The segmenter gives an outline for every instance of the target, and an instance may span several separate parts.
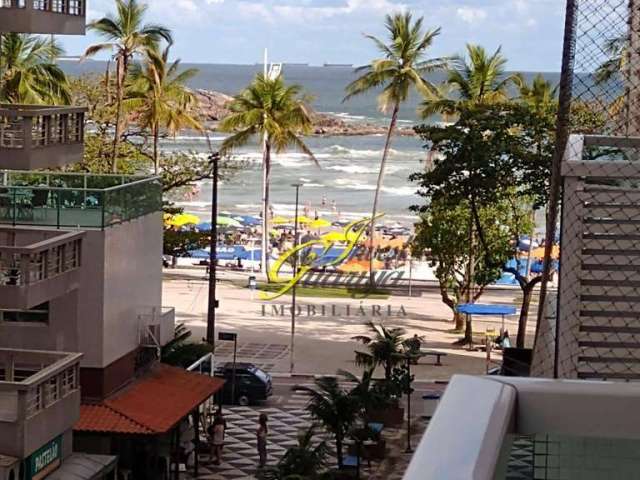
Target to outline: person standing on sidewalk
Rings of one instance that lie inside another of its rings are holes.
[[[262,413],[259,417],[258,427],[256,432],[257,438],[257,448],[259,456],[259,468],[263,468],[266,464],[267,458],[267,447],[268,425],[267,427],[268,418],[266,414]]]

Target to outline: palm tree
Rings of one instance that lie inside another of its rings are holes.
[[[258,138],[263,140],[263,191],[262,206],[263,230],[262,267],[263,273],[268,274],[269,196],[269,185],[271,166],[271,152],[280,153],[292,147],[297,148],[308,156],[319,167],[316,157],[299,135],[311,133],[312,127],[311,112],[307,104],[306,98],[301,95],[302,90],[299,85],[286,85],[282,76],[269,78],[259,74],[247,88],[232,100],[228,107],[231,113],[219,124],[219,130],[233,133],[230,137],[226,138],[222,144],[220,151],[223,155],[248,144]]]
[[[313,418],[335,437],[338,466],[343,467],[343,441],[358,417],[360,405],[351,394],[340,387],[336,377],[322,377],[315,380],[315,387],[299,386],[292,387],[294,391],[306,393],[310,398],[306,408]]]
[[[165,129],[170,135],[174,135],[183,128],[204,129],[193,113],[197,102],[195,95],[185,87],[185,83],[198,73],[198,69],[189,69],[179,72],[180,60],[176,60],[172,64],[168,62],[169,46],[162,53],[150,49],[146,53],[145,65],[135,64],[131,67],[131,83],[124,100],[125,109],[134,111],[137,115],[137,120],[140,126],[150,130],[153,138],[153,160],[155,173],[159,173],[159,158],[158,147],[161,130]]]
[[[404,338],[406,331],[400,327],[386,327],[382,324],[376,324],[371,321],[366,324],[373,335],[372,336],[362,335],[352,337],[352,339],[361,343],[367,347],[368,352],[356,352],[356,364],[371,368],[376,367],[380,365],[384,367],[386,381],[390,379],[393,371],[393,368],[402,362],[402,356],[406,339]]]
[[[322,440],[316,443],[314,441],[317,431],[317,425],[311,425],[309,428],[301,433],[298,438],[298,445],[289,448],[279,462],[277,468],[279,477],[285,479],[296,477],[297,478],[307,478],[312,479],[317,478],[321,471],[326,467],[329,448],[326,441]]]
[[[105,43],[96,44],[89,47],[83,56],[89,57],[106,50],[112,51],[116,64],[116,109],[115,130],[112,157],[112,169],[115,173],[117,166],[117,155],[119,143],[125,124],[122,113],[125,86],[130,64],[134,56],[156,48],[160,41],[164,39],[167,43],[172,44],[172,37],[169,29],[163,26],[154,24],[143,24],[143,18],[148,6],[135,0],[116,0],[117,16],[109,15],[96,21],[89,23],[88,28],[106,39]]]
[[[518,85],[521,80],[518,74],[506,74],[505,69],[507,60],[501,53],[500,47],[490,56],[482,46],[467,44],[468,61],[460,57],[455,58],[446,80],[439,90],[437,97],[424,99],[419,112],[424,119],[435,114],[442,114],[446,116],[456,115],[463,108],[479,104],[485,104],[505,102],[509,100],[509,94],[508,89],[510,85]],[[456,98],[451,98],[453,94]]]
[[[537,74],[529,85],[521,76],[517,79],[516,84],[519,90],[519,100],[530,107],[536,112],[541,113],[548,112],[550,107],[555,107],[557,103],[557,96],[558,86],[553,87],[550,81],[547,81],[542,74]]]
[[[437,88],[423,77],[428,73],[444,69],[448,63],[445,58],[425,59],[426,53],[440,32],[439,28],[432,30],[423,31],[423,17],[414,22],[411,12],[386,15],[385,25],[388,32],[390,44],[385,44],[382,40],[370,35],[365,36],[374,42],[383,55],[369,64],[356,70],[361,76],[346,87],[347,95],[343,101],[381,87],[382,91],[378,97],[379,110],[386,113],[391,111],[391,116],[382,157],[373,204],[369,236],[372,243],[370,259],[370,284],[373,288],[375,280],[374,263],[374,236],[379,197],[383,182],[386,164],[393,135],[396,129],[399,111],[402,104],[408,99],[410,92],[414,89],[427,98],[437,96]]]
[[[8,103],[23,104],[69,104],[71,100],[69,85],[65,74],[54,62],[64,52],[57,42],[37,36],[26,34],[8,33],[3,35],[0,44],[0,101]]]

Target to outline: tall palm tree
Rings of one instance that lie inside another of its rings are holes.
[[[370,285],[373,286],[375,281],[374,263],[375,249],[373,240],[380,193],[382,187],[386,165],[391,143],[396,127],[401,104],[408,99],[410,92],[414,89],[427,98],[431,98],[437,95],[437,87],[423,77],[429,73],[444,69],[448,62],[442,58],[429,59],[425,58],[427,52],[440,32],[439,28],[432,30],[423,31],[423,18],[419,18],[414,22],[411,12],[386,15],[385,25],[388,32],[389,45],[371,35],[365,36],[373,41],[382,54],[382,58],[375,59],[368,65],[355,70],[362,75],[346,87],[347,95],[343,101],[375,89],[383,89],[378,98],[378,104],[381,111],[386,113],[391,112],[391,116],[382,157],[373,204],[369,235],[372,242],[370,261]]]
[[[55,60],[64,52],[57,42],[37,36],[26,34],[9,33],[3,35],[0,44],[0,101],[8,103],[35,104],[69,104],[71,99],[68,81],[63,71],[55,64]]]
[[[222,142],[220,151],[223,155],[259,139],[263,140],[263,190],[262,207],[263,227],[262,272],[268,275],[269,195],[269,186],[271,166],[271,152],[280,153],[292,147],[302,151],[319,167],[316,157],[300,136],[311,132],[312,128],[311,112],[299,85],[286,85],[282,75],[272,79],[259,74],[248,87],[231,101],[229,105],[230,114],[222,120],[218,130],[234,133]]]
[[[122,112],[125,84],[133,56],[141,54],[150,49],[155,49],[161,40],[172,43],[172,38],[170,30],[163,26],[154,24],[143,24],[143,18],[148,6],[140,3],[136,0],[116,0],[116,8],[117,12],[115,16],[110,14],[103,18],[89,23],[88,28],[104,38],[107,42],[89,46],[84,55],[88,58],[102,51],[111,51],[116,64],[116,109],[115,130],[112,157],[112,169],[115,173],[117,167],[117,152],[125,122]]]
[[[361,343],[367,347],[368,352],[356,352],[356,364],[368,367],[376,367],[380,365],[384,367],[385,375],[385,379],[389,380],[392,374],[393,368],[402,362],[401,358],[406,340],[405,336],[406,332],[402,327],[387,327],[382,324],[376,324],[371,320],[367,325],[372,335],[361,335],[352,337],[352,339]]]
[[[422,117],[426,118],[435,114],[442,114],[446,116],[456,115],[462,108],[485,103],[497,103],[509,101],[509,86],[518,84],[520,80],[519,74],[506,74],[505,67],[508,60],[502,55],[500,47],[490,56],[482,46],[467,44],[468,61],[461,57],[455,58],[445,80],[436,97],[426,98],[423,102],[419,110]]]
[[[145,64],[134,64],[131,69],[130,79],[131,83],[125,96],[124,103],[125,109],[133,111],[137,114],[137,120],[140,126],[150,130],[153,138],[153,160],[155,173],[159,173],[159,154],[158,147],[161,130],[165,130],[172,136],[184,128],[191,128],[197,130],[203,129],[194,112],[197,100],[194,94],[185,86],[186,82],[198,73],[198,69],[179,70],[180,60],[169,63],[168,58],[170,46],[161,53],[151,49],[146,52]]]
[[[345,437],[358,418],[360,404],[350,393],[341,388],[336,377],[322,377],[315,380],[313,387],[296,385],[292,390],[307,394],[310,398],[306,408],[313,418],[325,427],[324,428],[334,436],[336,443],[336,453],[339,468],[343,466],[343,442]]]

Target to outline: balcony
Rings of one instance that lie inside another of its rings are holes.
[[[168,343],[174,337],[175,319],[175,309],[171,307],[152,307],[142,311],[137,315],[140,323],[140,345],[144,347],[155,348],[160,348]]]
[[[59,228],[71,227],[78,228],[97,228],[102,229],[135,219],[142,216],[162,210],[162,186],[158,177],[48,173],[9,171],[0,172],[0,224],[49,226]]]
[[[16,229],[0,228],[0,308],[26,310],[63,295],[78,287],[83,232],[68,232],[53,230]]]
[[[0,450],[3,454],[23,459],[52,439],[70,429],[79,417],[80,402],[79,379],[80,360],[83,354],[40,351],[0,349]]]
[[[52,168],[76,163],[82,160],[84,151],[84,116],[87,108],[71,107],[46,107],[30,105],[10,105],[2,104],[0,108],[0,168],[16,170],[26,170]]]
[[[69,35],[85,35],[86,5],[85,0],[0,0],[0,31],[4,32]]]
[[[573,479],[588,480],[637,478],[640,470],[640,418],[637,407],[640,397],[640,384],[593,381],[557,380],[526,378],[456,376],[452,379],[404,476],[404,480],[435,480],[446,479],[492,480],[519,479],[542,480]]]

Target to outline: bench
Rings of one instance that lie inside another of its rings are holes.
[[[424,350],[420,349],[420,355],[423,357],[430,356],[434,356],[436,357],[436,361],[435,366],[442,366],[441,357],[447,356],[447,353],[431,350]]]

